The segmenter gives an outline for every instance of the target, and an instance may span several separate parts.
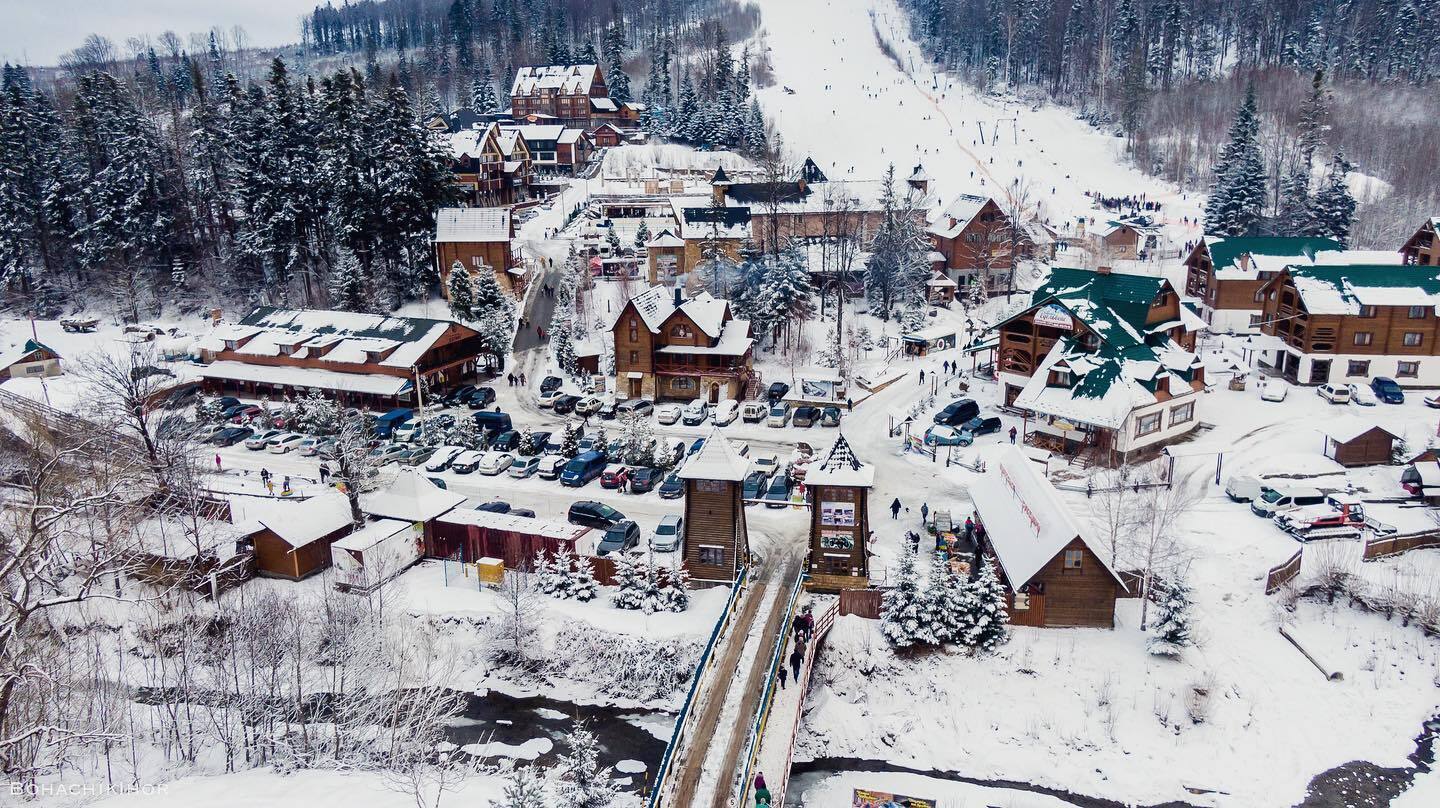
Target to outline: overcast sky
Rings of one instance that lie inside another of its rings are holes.
[[[165,30],[174,30],[185,42],[191,32],[205,32],[215,25],[227,30],[238,24],[246,30],[251,44],[259,46],[285,44],[299,41],[299,17],[325,0],[0,0],[0,60],[40,66],[56,64],[60,55],[78,46],[88,33],[97,33],[112,39],[122,54],[127,37],[149,34],[153,39]]]

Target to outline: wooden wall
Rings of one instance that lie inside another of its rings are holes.
[[[268,529],[263,529],[252,536],[256,564],[255,569],[257,574],[268,577],[276,577],[299,580],[329,567],[332,559],[330,547],[337,540],[350,533],[353,526],[347,525],[328,535],[296,549]]]
[[[1357,466],[1390,464],[1392,458],[1394,437],[1377,426],[1343,445],[1327,438],[1326,445],[1326,454],[1343,466],[1352,467]]]
[[[1115,579],[1078,536],[1052,559],[1031,579],[1030,584],[1043,584],[1042,624],[1051,627],[1094,627],[1113,628],[1115,604],[1119,587]],[[1081,570],[1068,570],[1064,568],[1064,550],[1079,550],[1083,553]],[[1036,598],[1032,594],[1031,601],[1033,612]]]
[[[868,531],[868,490],[859,487],[823,486],[812,486],[810,490],[812,503],[810,525],[810,573],[814,576],[823,576],[827,579],[840,579],[841,583],[835,588],[863,587],[868,585],[868,568],[866,546]],[[855,510],[854,526],[824,525],[826,501],[852,505]],[[823,547],[822,540],[826,533],[846,533],[853,545],[847,550]],[[841,554],[846,556],[841,567],[834,566]],[[851,578],[848,587],[842,583],[847,575]],[[858,569],[861,575],[853,577],[853,571]]]
[[[734,581],[739,567],[749,560],[740,483],[725,481],[686,480],[685,512],[686,534],[684,545],[684,563],[693,579],[726,582]],[[702,545],[722,547],[724,556],[719,564],[702,563],[701,558]]]

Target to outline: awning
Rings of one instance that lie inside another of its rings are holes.
[[[998,336],[996,338],[982,342],[973,343],[963,349],[962,354],[973,354],[998,348],[999,339]]]

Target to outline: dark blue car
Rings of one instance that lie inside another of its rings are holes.
[[[1404,391],[1393,379],[1386,377],[1376,377],[1370,382],[1370,387],[1380,401],[1390,404],[1400,404],[1404,402]]]

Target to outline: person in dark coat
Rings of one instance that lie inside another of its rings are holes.
[[[964,524],[965,536],[968,541],[972,540],[974,536],[975,524],[972,517],[967,517]]]
[[[786,668],[782,665],[777,672],[779,682],[782,690],[786,688],[787,674]]]
[[[814,615],[807,609],[804,615],[804,629],[807,639],[813,639],[814,631]]]
[[[800,670],[803,664],[804,656],[800,646],[797,645],[792,651],[789,659],[795,681],[799,682],[800,676]]]
[[[928,517],[929,513],[928,503],[922,503],[921,509],[922,519],[922,523],[928,521]]]
[[[1016,427],[1012,426],[1009,431],[1009,437],[1012,444],[1016,444],[1017,432]]]
[[[902,507],[902,504],[897,496],[892,502],[889,509],[892,511],[892,520],[898,520],[898,515]]]

